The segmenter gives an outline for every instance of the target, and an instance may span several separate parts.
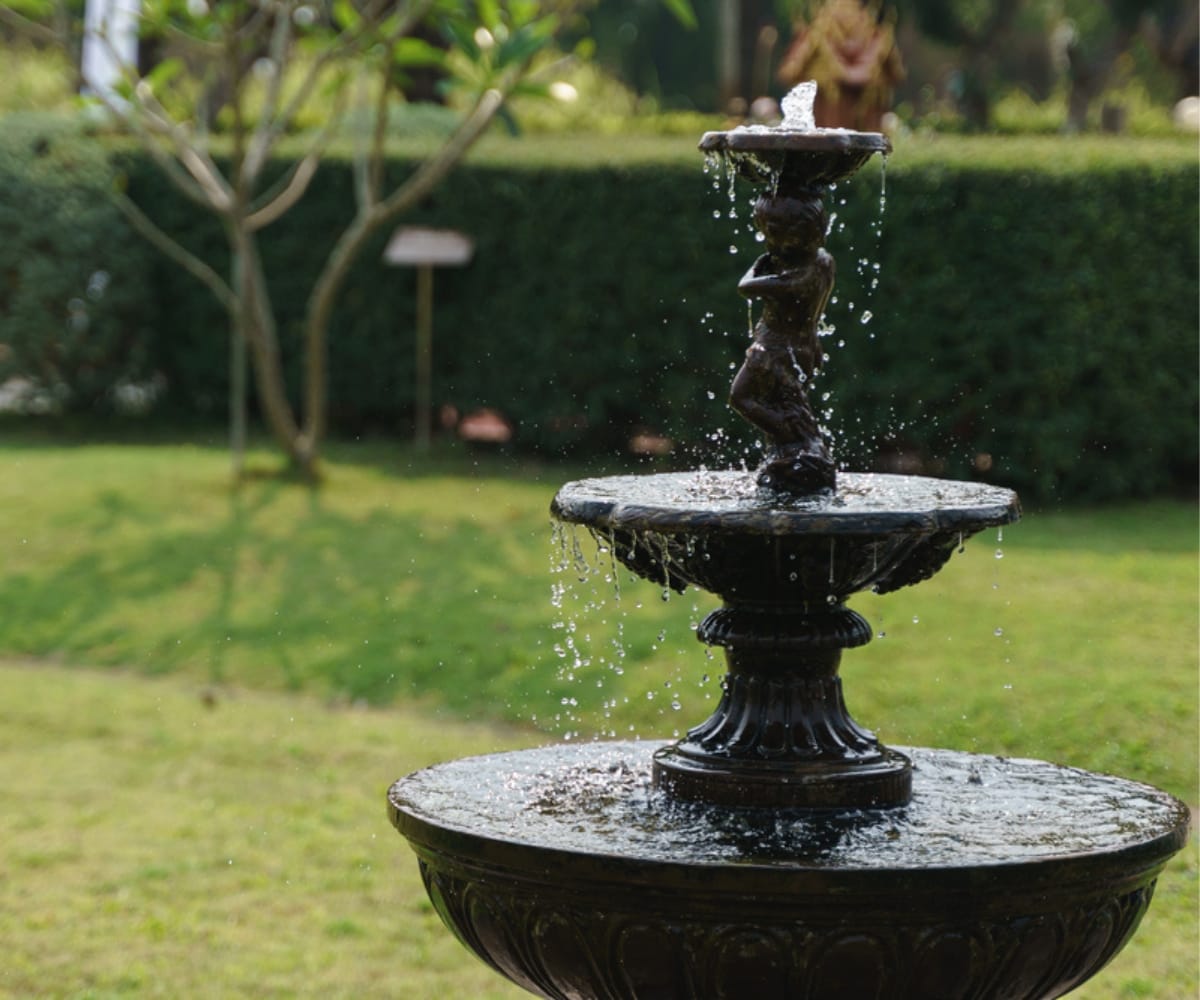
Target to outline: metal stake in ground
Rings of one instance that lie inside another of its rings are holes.
[[[432,383],[433,268],[437,266],[465,266],[473,257],[474,243],[468,236],[455,230],[418,227],[402,227],[394,232],[385,250],[384,258],[387,263],[397,266],[412,266],[417,268],[415,417],[415,442],[420,449],[428,449],[431,437]]]

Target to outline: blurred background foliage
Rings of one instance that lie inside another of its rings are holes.
[[[522,128],[594,128],[599,119],[639,120],[637,126],[678,130],[677,112],[720,114],[743,110],[757,97],[780,97],[789,87],[777,74],[789,46],[825,9],[845,2],[863,6],[873,20],[893,31],[905,71],[895,91],[896,126],[936,130],[1056,131],[1106,128],[1145,133],[1171,130],[1170,110],[1180,99],[1200,94],[1197,7],[1189,0],[694,0],[694,17],[680,16],[679,5],[649,0],[601,0],[577,13],[557,55],[546,59],[559,81],[571,87],[557,89],[558,103],[576,105],[574,109],[528,103],[517,119]],[[0,112],[63,106],[77,82],[73,70],[49,53],[30,49],[0,16],[0,37],[10,69],[0,83]],[[84,0],[55,3],[58,18],[83,19]],[[319,122],[323,106],[318,96],[306,123]]]
[[[694,24],[651,0],[605,0],[583,8],[555,50],[539,56],[540,93],[521,97],[473,160],[405,221],[462,228],[478,243],[470,268],[438,274],[435,407],[450,434],[462,416],[486,408],[513,430],[512,447],[589,461],[642,450],[653,461],[755,461],[753,447],[725,411],[725,371],[740,358],[746,311],[733,286],[755,251],[743,200],[705,194],[720,179],[702,174],[693,142],[702,131],[739,121],[759,97],[783,94],[778,72],[785,50],[839,6],[894,42],[903,65],[885,121],[899,151],[888,167],[888,219],[880,234],[877,165],[839,195],[830,246],[840,262],[838,300],[830,308],[830,423],[848,463],[1004,480],[1037,500],[1099,499],[1196,489],[1197,182],[1195,133],[1171,116],[1181,96],[1196,94],[1197,10],[1191,2],[1110,0],[696,0]],[[0,80],[0,179],[13,196],[0,214],[0,401],[5,409],[220,423],[228,395],[224,315],[197,283],[143,246],[103,201],[114,184],[221,274],[229,267],[219,228],[170,191],[151,162],[76,102],[74,68],[48,51],[17,42],[0,17],[0,35],[13,71]],[[381,264],[382,245],[370,249],[338,305],[329,372],[333,428],[339,435],[408,434],[413,424],[412,279]],[[301,303],[353,200],[350,152],[329,157],[303,203],[274,231],[266,253],[295,391]],[[401,179],[460,119],[456,96],[434,82],[391,104],[389,170]],[[334,105],[318,92],[298,120],[298,130],[322,125]],[[78,2],[57,6],[64,18],[81,16]]]

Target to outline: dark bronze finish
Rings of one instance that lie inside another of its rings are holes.
[[[389,816],[417,853],[422,877],[435,909],[463,944],[499,973],[537,996],[559,1000],[1048,1000],[1065,994],[1095,974],[1128,941],[1149,905],[1159,875],[1168,858],[1187,842],[1187,809],[1181,802],[1160,829],[1104,852],[959,867],[845,869],[804,859],[771,856],[769,844],[775,811],[728,810],[749,846],[745,863],[664,862],[610,854],[586,854],[525,842],[519,828],[503,841],[429,820],[407,797],[403,780],[389,792]],[[852,833],[855,822],[878,822],[832,814],[825,823],[832,839]],[[923,750],[920,761],[946,752]],[[585,749],[564,745],[563,756]]]
[[[909,759],[885,746],[848,714],[838,673],[842,650],[867,644],[873,633],[867,621],[844,604],[852,594],[868,589],[884,593],[933,576],[966,539],[986,527],[1007,524],[1021,516],[1016,494],[999,488],[971,487],[965,496],[958,485],[908,477],[845,475],[844,489],[897,495],[889,510],[861,510],[831,499],[795,509],[767,505],[713,510],[681,500],[655,504],[652,496],[686,497],[687,474],[637,478],[583,481],[564,485],[552,503],[551,514],[559,521],[587,526],[611,548],[619,560],[640,576],[680,590],[689,584],[719,595],[726,603],[702,621],[696,636],[704,644],[725,648],[728,668],[719,705],[710,719],[655,756],[655,781],[678,798],[723,805],[824,808],[889,808],[905,805],[913,794]],[[734,474],[710,474],[709,481],[718,487]],[[928,501],[903,503],[905,489]]]
[[[891,750],[853,720],[845,707],[838,671],[843,650],[868,643],[872,629],[845,601],[864,588],[887,592],[932,577],[969,535],[1020,517],[1016,495],[1004,489],[903,477],[835,475],[829,445],[813,416],[806,389],[821,360],[816,327],[833,283],[834,264],[823,247],[825,189],[889,146],[884,136],[849,132],[746,129],[704,135],[700,148],[728,156],[737,172],[765,186],[754,213],[768,249],[741,281],[741,293],[763,303],[751,350],[732,387],[731,404],[766,434],[769,451],[755,485],[740,473],[705,473],[702,497],[689,494],[691,474],[587,480],[562,487],[551,508],[557,520],[589,528],[632,572],[670,588],[701,587],[724,601],[698,628],[699,641],[725,649],[728,667],[720,707],[676,744],[577,744],[450,763],[401,779],[389,791],[389,815],[418,855],[422,878],[438,914],[468,948],[512,982],[551,1000],[1047,1000],[1081,985],[1125,945],[1149,904],[1158,874],[1187,838],[1187,807],[1152,788],[1045,764],[921,749]],[[1011,804],[1028,809],[1032,833],[1015,852]],[[1092,811],[1071,810],[1086,782],[1106,819],[1101,837]],[[944,818],[940,842],[950,849],[938,854],[926,834]],[[1063,848],[1064,812],[1081,834]],[[979,816],[994,802],[987,838]],[[690,849],[703,833],[709,856]],[[1036,771],[1045,783],[1016,785]]]
[[[823,245],[829,221],[823,204],[828,186],[854,173],[873,152],[887,152],[891,147],[882,135],[849,132],[811,133],[742,130],[704,135],[700,149],[724,152],[741,175],[769,185],[756,201],[753,220],[767,248],[741,280],[739,290],[745,297],[762,302],[762,316],[755,325],[753,342],[730,390],[731,407],[764,433],[767,454],[757,473],[761,485],[792,493],[807,494],[835,487],[836,472],[831,450],[809,401],[809,384],[821,366],[822,354],[817,329],[834,284],[835,262]]]

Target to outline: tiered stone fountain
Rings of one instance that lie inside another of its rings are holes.
[[[1019,518],[1017,497],[1003,488],[909,477],[838,473],[806,391],[821,358],[816,328],[833,283],[833,261],[824,249],[826,188],[889,147],[883,135],[812,129],[810,121],[786,121],[783,128],[708,133],[700,148],[726,155],[739,173],[765,186],[753,213],[767,249],[742,280],[739,290],[762,304],[754,339],[732,388],[731,405],[763,431],[768,454],[757,474],[701,472],[588,480],[564,485],[552,503],[556,519],[589,528],[637,575],[680,590],[692,584],[724,601],[698,628],[700,641],[726,650],[725,693],[715,713],[676,743],[624,742],[561,745],[439,764],[398,781],[388,793],[392,821],[415,850],[429,895],[444,920],[466,946],[512,981],[544,997],[767,1000],[794,998],[962,1000],[1059,997],[1093,975],[1127,941],[1148,906],[1159,871],[1187,839],[1187,810],[1180,802],[1146,785],[1040,762],[918,748],[888,749],[848,715],[837,670],[843,650],[869,642],[872,629],[845,601],[859,590],[890,591],[932,577],[971,534]]]

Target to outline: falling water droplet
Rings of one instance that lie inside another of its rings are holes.
[[[860,323],[865,324],[869,323],[873,317],[873,313],[869,310],[864,310],[860,318]]]

